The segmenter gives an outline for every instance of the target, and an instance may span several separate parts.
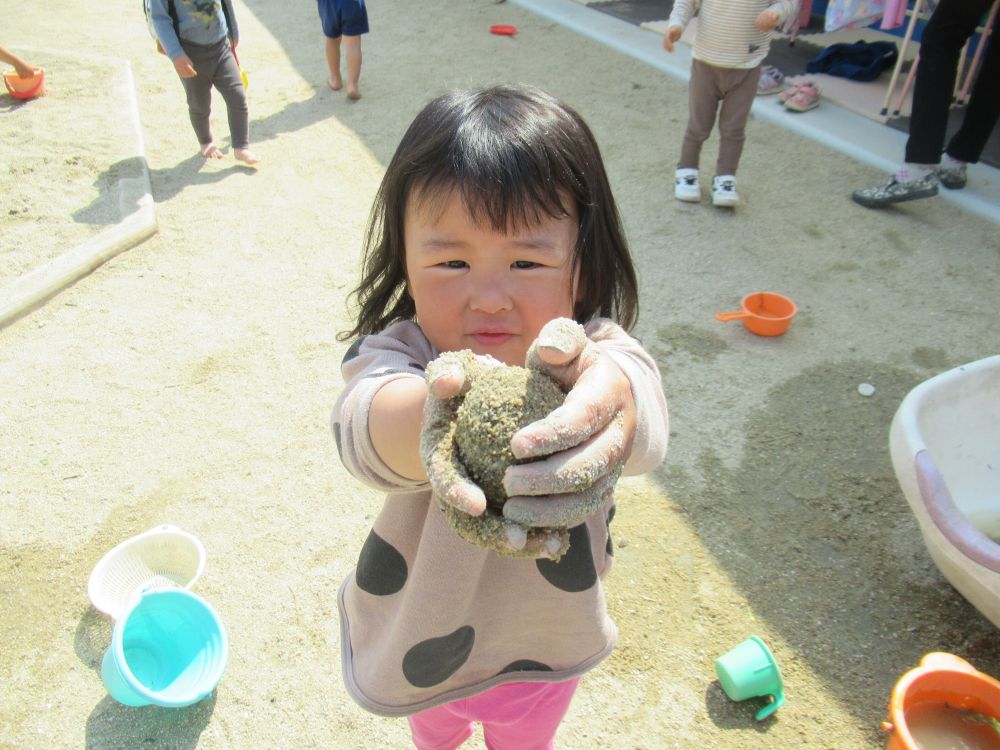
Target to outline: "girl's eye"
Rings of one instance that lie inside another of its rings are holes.
[[[450,261],[446,261],[443,265],[450,269],[460,269],[466,267],[467,264],[463,261],[459,260],[452,260]]]
[[[520,260],[513,263],[514,268],[523,270],[538,267],[539,264],[529,261]]]

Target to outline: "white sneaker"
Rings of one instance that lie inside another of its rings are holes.
[[[700,202],[701,198],[701,190],[699,178],[699,170],[690,168],[682,168],[675,171],[675,199],[686,202]]]
[[[723,175],[713,177],[712,194],[712,199],[713,205],[721,207],[734,207],[739,204],[739,198],[736,188],[736,178],[732,175]]]

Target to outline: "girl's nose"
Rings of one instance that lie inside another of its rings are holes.
[[[470,296],[470,308],[475,311],[490,314],[496,313],[508,310],[512,307],[512,300],[501,281],[494,276],[490,275],[479,278],[472,281],[473,287]]]

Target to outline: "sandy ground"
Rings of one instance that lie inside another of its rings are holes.
[[[102,91],[101,54],[127,58],[133,67],[161,231],[0,333],[0,747],[200,748],[407,747],[406,722],[369,716],[347,697],[340,679],[336,589],[355,559],[381,498],[349,477],[339,464],[326,423],[339,388],[346,295],[356,279],[361,232],[381,173],[407,123],[429,97],[451,87],[520,80],[538,84],[579,107],[601,142],[642,279],[642,309],[637,334],[659,359],[672,412],[672,445],[666,465],[648,477],[622,480],[615,525],[619,553],[606,587],[621,634],[618,650],[585,679],[558,738],[564,748],[878,749],[890,686],[928,650],[949,650],[1000,676],[1000,637],[950,586],[931,563],[893,474],[886,445],[890,418],[909,388],[944,369],[997,352],[996,285],[1000,256],[997,228],[934,200],[876,213],[852,205],[849,192],[882,176],[777,128],[752,121],[740,176],[744,205],[733,213],[673,201],[671,177],[686,113],[685,87],[653,70],[509,4],[441,1],[371,3],[361,102],[328,91],[318,21],[313,4],[250,0],[239,3],[243,62],[251,77],[252,139],[265,162],[259,172],[198,158],[178,84],[167,61],[153,52],[136,0],[64,0],[43,14],[0,0],[5,47],[53,51],[33,56],[50,70],[50,96],[19,109],[0,99],[1,281],[113,222],[101,200],[122,164]],[[107,697],[98,672],[112,624],[89,605],[85,584],[95,562],[118,541],[167,521],[198,534],[209,554],[197,591],[219,609],[231,636],[230,665],[213,699],[185,709],[125,708]],[[754,722],[756,702],[730,703],[714,680],[713,659],[753,632],[770,643],[784,670],[789,701],[771,720]],[[780,290],[798,301],[801,312],[786,337],[764,340],[712,316],[759,288]],[[515,38],[490,36],[490,23],[517,24]],[[217,100],[217,136],[228,150],[223,108]],[[872,397],[857,394],[862,381],[877,387]]]

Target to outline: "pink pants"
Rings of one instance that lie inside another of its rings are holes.
[[[415,746],[420,750],[455,750],[474,732],[472,723],[477,721],[483,724],[486,747],[490,750],[553,750],[556,731],[569,706],[580,679],[580,677],[557,683],[511,683],[499,686],[480,694],[436,707],[408,717]]]

